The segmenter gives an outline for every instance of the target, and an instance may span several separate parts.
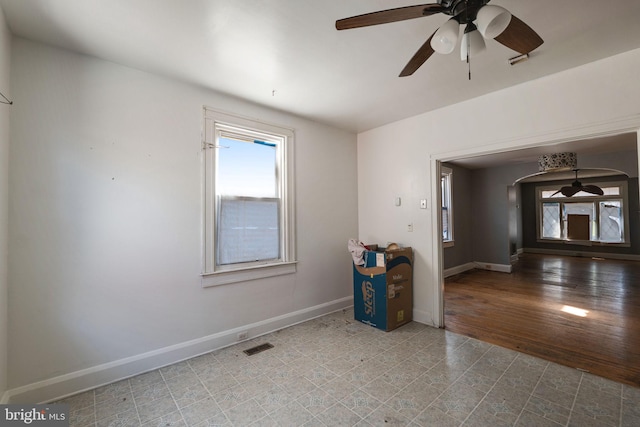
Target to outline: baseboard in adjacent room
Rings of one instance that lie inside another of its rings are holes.
[[[471,262],[447,269],[443,271],[443,278],[447,278],[457,274],[460,274],[473,269],[481,269],[485,270],[501,272],[510,273],[512,272],[512,265],[507,265],[481,262],[475,261],[477,262]]]
[[[490,263],[480,262],[474,262],[476,268],[485,270],[501,272],[507,273],[511,273],[512,271],[512,265],[507,265]]]
[[[147,372],[238,343],[238,334],[247,332],[247,339],[251,339],[340,310],[353,306],[353,296],[343,298],[269,319],[163,348],[149,352],[66,374],[9,390],[5,392],[0,403],[38,403],[49,402]]]
[[[472,262],[471,262],[469,263],[468,263],[457,266],[443,270],[443,277],[446,278],[450,277],[454,275],[463,273],[472,269],[477,268],[476,263]]]

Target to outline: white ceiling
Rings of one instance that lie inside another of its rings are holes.
[[[472,81],[467,78],[467,65],[460,61],[458,51],[448,56],[436,54],[411,77],[398,78],[398,74],[419,47],[448,17],[442,14],[401,22],[339,32],[334,27],[337,19],[384,9],[417,4],[404,0],[23,0],[0,0],[9,26],[15,35],[104,59],[146,71],[190,82],[225,93],[352,131],[362,131],[640,47],[640,0],[603,0],[494,0],[491,4],[502,5],[537,31],[546,42],[527,61],[515,66],[508,65],[507,59],[517,54],[495,41],[488,41],[487,51],[472,61]]]

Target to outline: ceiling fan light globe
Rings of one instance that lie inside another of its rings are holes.
[[[474,57],[486,50],[486,45],[484,40],[481,34],[476,30],[464,34],[462,39],[461,46],[461,60],[464,61],[467,59],[467,52],[469,57]]]
[[[510,12],[500,6],[490,5],[485,5],[477,12],[477,27],[483,37],[493,39],[502,33],[508,26],[511,20],[511,16]]]
[[[438,29],[431,40],[431,46],[435,52],[442,54],[450,54],[455,49],[459,35],[459,23],[454,19],[450,19]]]

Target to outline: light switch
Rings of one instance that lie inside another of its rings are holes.
[[[423,209],[427,209],[427,200],[425,199],[421,199],[420,202],[420,208]]]
[[[400,197],[396,197],[395,200],[395,206],[401,206],[401,199]]]

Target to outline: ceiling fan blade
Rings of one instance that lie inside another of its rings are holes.
[[[507,28],[499,35],[494,39],[505,46],[522,54],[528,53],[534,50],[544,43],[541,37],[530,27],[525,23],[513,15]]]
[[[604,194],[603,190],[599,187],[594,185],[584,185],[586,186],[582,186],[581,190],[591,194],[600,195],[604,195]]]
[[[401,77],[410,76],[416,71],[430,58],[434,51],[431,45],[431,41],[436,32],[429,37],[429,38],[420,48],[409,61],[401,72],[399,76]]]
[[[429,4],[415,5],[374,12],[342,19],[336,21],[336,29],[340,30],[364,27],[369,26],[400,21],[427,16],[445,11],[447,9],[438,3],[431,3]]]
[[[566,186],[561,188],[560,192],[566,197],[571,197],[581,191],[581,187],[571,186]]]

